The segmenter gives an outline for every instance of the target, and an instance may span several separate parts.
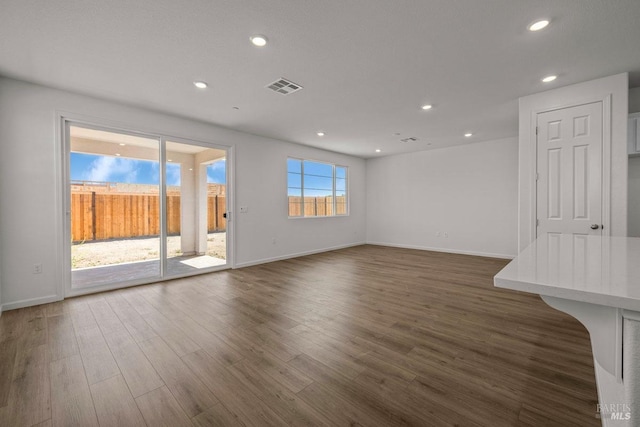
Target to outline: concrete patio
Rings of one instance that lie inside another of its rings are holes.
[[[114,283],[125,282],[141,279],[157,277],[160,278],[160,259],[150,260],[78,269],[72,271],[72,288],[78,289]],[[205,255],[195,255],[193,256],[184,256],[169,258],[167,262],[165,276],[175,276],[187,274],[193,272],[201,272],[202,270],[225,265],[227,260]]]

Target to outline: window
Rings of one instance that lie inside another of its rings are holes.
[[[348,215],[347,184],[348,175],[346,167],[332,164],[299,159],[289,158],[287,162],[288,182],[288,217],[316,217]]]

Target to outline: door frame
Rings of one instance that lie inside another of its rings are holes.
[[[612,96],[613,95],[609,94],[602,98],[591,98],[551,107],[536,109],[531,112],[529,135],[529,140],[535,142],[529,145],[530,149],[530,177],[529,181],[530,185],[529,190],[531,211],[529,225],[529,242],[533,242],[537,237],[537,182],[536,178],[537,172],[537,152],[538,148],[537,127],[537,119],[539,114],[578,106],[600,102],[602,103],[602,115],[603,119],[602,128],[602,201],[602,223],[603,227],[602,232],[602,236],[610,236],[611,230],[611,131]]]
[[[188,145],[192,145],[221,150],[226,152],[225,159],[226,196],[225,211],[227,215],[226,220],[226,237],[226,264],[220,268],[214,267],[205,270],[205,272],[216,271],[225,269],[234,268],[235,253],[233,252],[234,246],[234,239],[231,237],[235,235],[235,222],[232,215],[233,210],[232,208],[234,201],[234,186],[232,182],[233,172],[233,161],[234,147],[208,142],[200,141],[189,138],[162,135],[163,154],[165,154],[166,142],[173,142]],[[200,274],[196,274],[178,275],[173,275],[161,280],[168,280]],[[166,240],[166,218],[165,216],[163,227]],[[166,157],[164,164],[161,170],[165,171],[166,165]],[[164,198],[166,203],[166,184],[164,187],[165,191]],[[166,255],[163,264],[166,267]]]
[[[60,226],[58,245],[59,254],[58,258],[59,278],[57,289],[57,296],[59,300],[70,297],[94,293],[169,280],[233,268],[235,260],[235,224],[232,213],[235,200],[234,169],[234,147],[227,145],[159,132],[139,126],[106,120],[75,113],[56,111],[57,166],[56,192],[59,205],[57,222]],[[70,190],[70,142],[68,130],[70,124],[76,124],[87,128],[157,139],[159,143],[160,197],[160,211],[165,212],[166,196],[165,169],[165,149],[166,141],[178,142],[226,151],[226,160],[227,228],[226,232],[227,262],[224,266],[211,267],[194,273],[164,276],[166,263],[166,250],[162,240],[166,241],[166,215],[161,215],[160,239],[161,243],[160,276],[146,279],[139,279],[78,289],[71,288],[71,247],[70,206],[71,197]]]
[[[531,221],[533,229],[531,235],[535,241],[538,237],[538,147],[538,116],[545,113],[592,104],[601,103],[602,111],[602,151],[600,154],[602,181],[601,202],[600,206],[602,217],[602,227],[600,231],[602,236],[611,236],[611,218],[609,214],[611,207],[610,183],[611,147],[611,134],[608,130],[611,126],[611,119],[610,115],[604,115],[608,108],[604,101],[611,98],[611,94],[603,100],[575,103],[561,107],[548,108],[534,111],[532,115],[533,132],[532,139],[535,143],[531,145],[533,149],[531,158],[533,163],[531,171],[533,175],[531,181],[533,185],[531,206],[532,210]],[[610,103],[608,106],[610,112]],[[609,134],[609,138],[605,137]]]

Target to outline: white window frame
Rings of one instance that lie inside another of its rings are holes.
[[[324,161],[315,160],[289,156],[288,155],[287,160],[286,174],[287,172],[287,214],[289,219],[331,218],[340,217],[345,217],[350,215],[350,191],[349,187],[350,183],[349,174],[349,167],[347,166]],[[328,165],[332,166],[332,185],[333,215],[304,216],[304,191],[305,187],[304,176],[304,162],[310,162]],[[301,198],[302,202],[301,215],[297,216],[293,216],[289,215],[289,187],[288,172],[289,174],[288,163],[289,160],[295,160],[300,161],[301,165]],[[346,199],[345,214],[337,214],[336,178],[336,168],[342,168],[345,170],[345,174],[346,186],[345,184]]]

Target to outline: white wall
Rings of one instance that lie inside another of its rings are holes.
[[[236,175],[236,185],[239,189],[236,207],[236,213],[241,205],[249,208],[249,214],[236,214],[238,249],[238,266],[248,265],[258,262],[273,260],[293,254],[300,254],[315,251],[320,248],[330,248],[365,242],[365,208],[365,160],[294,144],[278,143],[266,144],[263,138],[252,137],[237,145],[236,155],[239,165]],[[288,219],[288,210],[286,160],[287,156],[338,163],[349,167],[350,216],[346,217]],[[275,237],[276,243],[272,243]]]
[[[211,125],[142,109],[4,78],[0,78],[0,236],[0,251],[3,255],[0,261],[0,277],[2,302],[4,309],[53,301],[61,297],[63,268],[61,251],[63,246],[62,211],[60,185],[61,142],[57,136],[58,113],[67,113],[126,128],[230,146],[234,147],[236,196],[234,212],[238,212],[237,206],[249,206],[249,213],[235,216],[236,239],[235,262],[237,266],[365,242],[365,160],[234,131]],[[287,220],[286,159],[288,155],[338,163],[349,166],[351,215],[347,217]],[[31,274],[33,263],[43,263],[43,274]]]
[[[367,242],[376,244],[504,257],[514,257],[517,253],[518,144],[516,137],[455,147],[371,159],[367,160]]]
[[[640,157],[629,157],[629,168],[628,172],[629,176],[628,191],[628,235],[631,237],[640,237]],[[640,88],[634,88],[629,91],[629,114],[640,112]]]
[[[535,141],[536,113],[545,111],[602,100],[605,105],[610,101],[610,111],[604,111],[605,119],[610,118],[610,128],[605,127],[605,138],[610,140],[611,148],[609,164],[610,173],[607,178],[610,184],[604,188],[610,193],[610,210],[605,212],[603,222],[606,226],[608,217],[611,235],[627,236],[627,187],[628,179],[627,138],[628,94],[628,74],[624,73],[608,77],[563,87],[524,97],[519,99],[519,222],[518,246],[520,252],[535,239],[535,214],[533,210],[535,193],[534,189],[535,165]]]

